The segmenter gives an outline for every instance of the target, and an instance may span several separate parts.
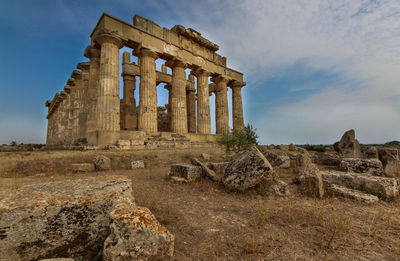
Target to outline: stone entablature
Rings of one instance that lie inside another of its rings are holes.
[[[221,134],[229,131],[229,108],[227,96],[228,86],[232,89],[233,128],[239,129],[244,127],[241,89],[245,84],[241,73],[226,67],[226,58],[215,53],[220,47],[203,37],[197,31],[178,25],[170,29],[162,28],[152,21],[137,15],[134,16],[132,25],[104,13],[101,17],[91,35],[91,45],[85,49],[84,54],[90,61],[78,63],[62,92],[56,94],[52,101],[46,101],[48,123],[47,144],[70,144],[83,141],[91,145],[115,145],[120,137],[125,137],[133,131],[141,131],[150,135],[154,135],[167,129],[171,132],[190,136],[193,140],[200,141],[194,135],[211,135],[211,123],[209,97],[214,93],[216,97],[216,133]],[[160,83],[169,93],[168,103],[162,111],[157,106],[157,87]],[[122,59],[122,73],[119,66],[120,49],[125,46],[133,49],[132,54],[138,58],[138,63],[131,62],[131,54],[124,51]],[[156,71],[155,61],[160,58],[166,61],[162,66],[160,71]],[[139,82],[139,95],[138,105],[135,96],[137,78]],[[123,81],[123,98],[120,99],[119,82]],[[168,66],[173,74],[166,73]],[[185,74],[187,69],[191,70],[190,75]],[[209,85],[209,79],[213,82]],[[204,136],[206,141],[210,139]]]

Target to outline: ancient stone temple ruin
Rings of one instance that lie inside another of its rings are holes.
[[[214,142],[216,136],[211,133],[210,96],[215,93],[215,104],[216,134],[229,132],[228,87],[232,88],[232,121],[234,129],[241,129],[244,125],[241,88],[245,85],[243,74],[227,67],[225,58],[216,53],[219,46],[202,37],[196,30],[177,25],[170,29],[160,27],[152,21],[137,15],[133,17],[133,25],[104,13],[91,34],[91,43],[83,53],[90,61],[78,63],[62,91],[46,102],[48,109],[47,145],[84,143],[96,146],[102,146],[122,144],[129,145],[141,145],[146,137],[167,137],[171,135],[179,135],[191,142]],[[157,89],[160,85],[168,91],[168,104],[157,108]],[[120,75],[120,50],[123,46],[133,49],[132,54],[137,57],[138,63],[132,62],[130,52],[122,53],[122,71]],[[136,81],[139,80],[139,101],[135,101]],[[156,59],[164,60],[160,71],[156,70]],[[123,96],[120,100],[120,77],[123,81]],[[167,67],[171,68],[172,74],[167,73]]]

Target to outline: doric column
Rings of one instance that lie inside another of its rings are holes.
[[[194,74],[197,78],[197,130],[199,134],[210,134],[211,132],[210,107],[209,100],[209,94],[208,79],[209,73],[202,69],[198,69],[194,71]]]
[[[100,62],[100,50],[96,48],[88,45],[84,52],[84,56],[90,59],[89,78],[89,83],[87,91],[87,112],[86,131],[87,133],[96,131],[97,119],[97,113],[98,91],[99,72]]]
[[[67,82],[67,86],[71,87],[70,88],[70,95],[68,119],[68,122],[67,129],[69,133],[70,141],[73,142],[73,140],[77,138],[76,128],[74,128],[75,119],[75,115],[77,115],[77,111],[76,106],[77,108],[75,82],[74,80],[70,78]]]
[[[135,76],[123,73],[123,97],[121,107],[121,129],[132,129],[132,127],[137,128],[136,111],[136,102],[134,94],[136,87],[136,80]],[[129,52],[123,52],[123,64],[131,64],[131,57]]]
[[[81,99],[80,105],[79,124],[79,136],[82,138],[86,138],[86,127],[88,115],[88,105],[87,107],[88,102],[87,91],[88,93],[90,74],[90,63],[88,62],[81,62],[77,64],[77,69],[80,69],[82,72],[82,78]]]
[[[164,84],[164,90],[165,88],[168,92],[168,106],[165,107],[167,107],[168,123],[168,131],[171,131],[171,103],[172,95],[171,97],[172,86],[170,84],[166,84],[165,86]]]
[[[70,77],[74,79],[74,86],[73,90],[74,94],[74,98],[72,108],[73,112],[72,119],[72,135],[74,139],[80,139],[81,137],[80,135],[79,118],[81,111],[82,88],[82,76],[80,71],[74,70]]]
[[[191,72],[189,75],[188,85],[186,91],[186,97],[188,126],[188,132],[191,133],[196,133],[196,106],[195,85],[194,76]]]
[[[135,54],[139,57],[140,75],[139,103],[138,129],[145,132],[150,133],[157,133],[157,100],[156,77],[156,68],[155,61],[158,57],[157,53],[145,48],[139,48],[141,49],[135,50]]]
[[[233,129],[235,130],[239,130],[244,128],[243,107],[242,103],[242,99],[241,88],[247,84],[243,82],[234,81],[232,82],[231,82],[230,86],[232,90],[232,107]]]
[[[66,137],[66,130],[68,122],[66,111],[67,105],[66,107],[67,101],[67,93],[64,91],[63,90],[60,94],[60,102],[58,107],[59,115],[59,123],[58,121],[59,127],[59,136],[58,138],[60,143],[65,143]]]
[[[70,122],[71,104],[71,87],[67,85],[65,86],[64,87],[64,91],[67,95],[65,103],[65,139],[68,143],[71,139],[71,127]]]
[[[101,34],[95,37],[95,41],[101,46],[100,57],[100,62],[97,111],[97,130],[106,131],[116,131],[120,130],[120,105],[119,88],[120,90],[119,81],[119,49],[124,46],[124,42],[116,36],[111,34]]]
[[[215,99],[216,125],[216,132],[217,134],[228,133],[229,131],[229,115],[228,106],[227,91],[227,87],[228,79],[221,76],[217,76],[212,78],[212,81],[216,83]]]
[[[187,120],[186,103],[186,74],[185,72],[186,64],[181,61],[175,59],[175,60],[168,61],[167,66],[172,68],[172,79],[171,86],[172,84],[171,99],[171,115],[170,119],[171,125],[171,132],[179,133],[183,133],[183,134],[188,132]]]

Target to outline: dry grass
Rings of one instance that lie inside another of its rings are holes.
[[[175,260],[400,260],[400,206],[398,202],[388,203],[383,202],[370,206],[350,201],[345,201],[333,198],[315,199],[304,197],[297,193],[295,185],[289,185],[293,195],[284,198],[259,196],[253,191],[242,193],[231,193],[220,185],[207,180],[186,184],[178,184],[165,180],[171,163],[188,160],[187,152],[160,152],[155,155],[147,152],[124,152],[120,157],[121,161],[129,159],[145,159],[146,168],[139,170],[123,170],[76,175],[66,172],[61,175],[53,175],[53,180],[73,179],[90,175],[99,177],[112,174],[125,175],[132,179],[133,193],[138,204],[149,208],[156,216],[160,223],[167,227],[175,236]],[[35,177],[23,175],[15,176],[14,174],[0,181],[0,197],[19,189],[25,184],[49,181],[49,177]],[[289,182],[292,174],[290,170],[279,174]],[[89,159],[93,153],[76,155],[82,160],[82,155]],[[189,152],[195,156],[207,151]],[[32,153],[27,160],[37,156]],[[59,157],[58,152],[54,152],[53,156]],[[110,152],[113,157],[119,156]],[[14,154],[13,158],[21,157]]]

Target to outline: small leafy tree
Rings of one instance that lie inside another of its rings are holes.
[[[225,147],[228,152],[231,151],[237,152],[249,149],[252,145],[257,145],[257,142],[258,136],[256,133],[256,128],[249,124],[242,129],[240,130],[233,130],[229,133],[222,134],[219,138],[217,142],[221,145]]]
[[[16,146],[17,144],[17,142],[15,141],[11,141],[10,144],[12,146]]]

